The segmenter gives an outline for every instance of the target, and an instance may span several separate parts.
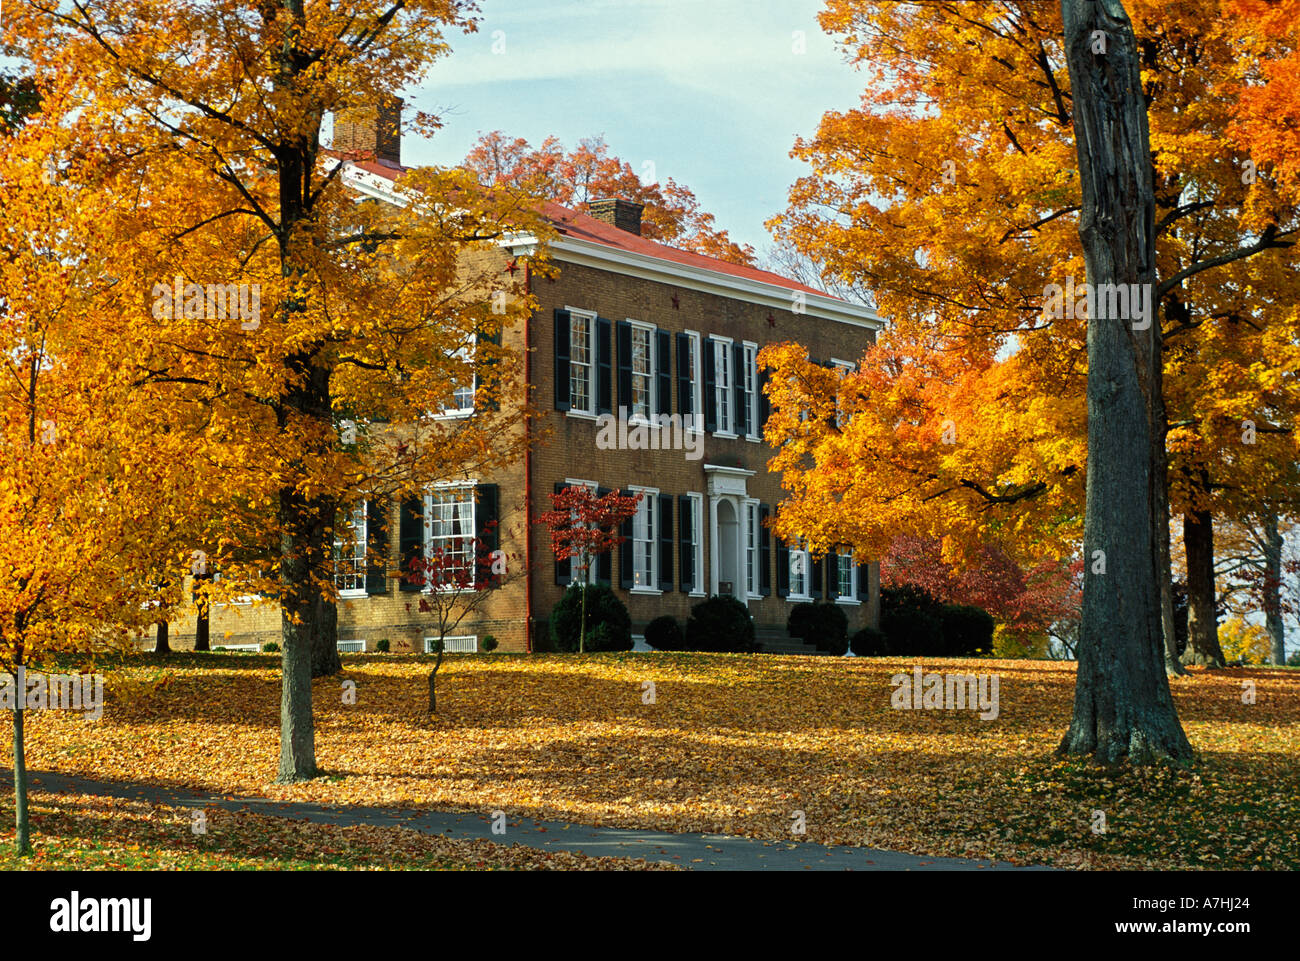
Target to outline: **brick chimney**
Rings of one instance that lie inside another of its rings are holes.
[[[591,201],[588,203],[589,212],[592,217],[621,230],[640,236],[643,204],[619,198],[608,198]]]
[[[377,160],[385,160],[397,165],[401,165],[401,118],[403,98],[385,95],[377,101],[337,113],[335,117],[333,140],[333,148],[344,153],[374,153]]]

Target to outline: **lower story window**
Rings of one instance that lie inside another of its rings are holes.
[[[842,553],[837,555],[838,579],[838,594],[839,598],[856,599],[856,567],[852,553]]]
[[[760,597],[759,528],[759,501],[747,501],[744,506],[745,518],[745,556],[746,590],[750,597]]]
[[[643,496],[638,505],[632,524],[633,562],[633,588],[656,588],[658,583],[657,574],[657,536],[656,491],[642,489]]]
[[[335,586],[340,593],[357,593],[365,591],[367,527],[366,520],[366,504],[364,500],[354,508],[351,515],[343,529],[336,532],[334,543],[335,573]]]
[[[439,580],[454,583],[461,577],[474,578],[474,490],[472,486],[438,489],[426,495],[426,555],[431,564],[430,586],[436,588]]]
[[[443,648],[445,653],[477,653],[477,646],[478,640],[477,635],[463,635],[461,636],[448,636],[443,639]],[[437,653],[438,638],[434,637],[425,638],[425,653]]]
[[[789,553],[790,583],[790,595],[801,598],[808,597],[809,579],[809,553],[805,550],[791,549]]]

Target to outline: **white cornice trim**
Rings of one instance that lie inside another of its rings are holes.
[[[785,312],[791,312],[793,291],[789,288],[667,260],[572,237],[560,237],[547,243],[547,247],[554,260],[577,264],[750,302]],[[881,330],[885,322],[871,309],[819,294],[802,292],[804,299],[804,315],[873,330]],[[538,243],[531,235],[502,240],[502,246],[515,252],[524,252]]]

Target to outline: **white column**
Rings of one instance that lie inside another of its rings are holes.
[[[709,550],[705,553],[709,560],[709,573],[708,582],[710,595],[717,595],[719,588],[719,538],[718,515],[718,495],[710,495],[709,500],[709,513],[710,531]]]

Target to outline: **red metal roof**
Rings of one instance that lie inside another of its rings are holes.
[[[552,202],[544,202],[542,211],[562,235],[682,265],[698,268],[766,284],[838,300],[826,292],[772,272],[678,249],[625,231],[585,214]],[[365,161],[353,161],[353,165],[361,170],[394,181],[411,168],[376,159]],[[336,156],[332,151],[322,151]]]

